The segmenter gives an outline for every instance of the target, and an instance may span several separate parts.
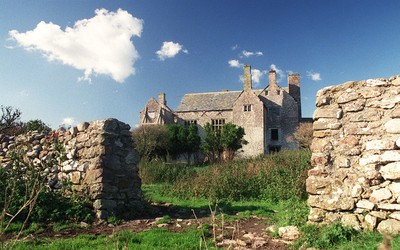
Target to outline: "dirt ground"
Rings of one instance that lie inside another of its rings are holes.
[[[40,234],[27,236],[33,238],[38,237],[67,238],[76,236],[80,234],[92,234],[96,235],[101,234],[109,235],[122,230],[129,230],[135,232],[139,232],[154,228],[166,228],[172,232],[184,232],[190,228],[196,228],[200,229],[202,224],[208,224],[208,231],[211,235],[210,237],[216,239],[218,248],[224,249],[268,249],[285,250],[289,249],[288,244],[290,243],[279,239],[275,239],[268,234],[266,229],[270,226],[265,218],[261,218],[255,216],[234,221],[230,220],[224,221],[219,217],[213,222],[213,218],[210,211],[204,210],[191,211],[179,209],[169,204],[163,204],[151,203],[151,212],[143,216],[139,219],[125,221],[118,225],[113,225],[105,223],[99,223],[82,228],[71,228],[62,230],[58,232],[54,232],[46,230]],[[168,215],[169,220],[165,221],[165,215]]]

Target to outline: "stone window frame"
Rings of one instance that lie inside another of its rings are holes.
[[[225,119],[211,119],[211,124],[214,131],[219,131],[223,128],[222,127],[225,123]]]
[[[281,95],[281,90],[278,89],[277,91],[277,95]]]
[[[250,104],[247,104],[243,105],[244,109],[243,108],[244,112],[248,112],[252,111],[252,105]]]
[[[185,127],[188,127],[193,124],[196,125],[197,125],[197,120],[193,119],[191,120],[185,120],[184,123]]]

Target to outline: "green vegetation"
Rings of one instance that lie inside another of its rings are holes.
[[[250,199],[266,200],[275,202],[294,198],[303,199],[306,197],[305,186],[305,180],[307,176],[307,171],[310,167],[309,161],[310,157],[309,151],[285,151],[269,156],[263,156],[253,159],[236,161],[222,164],[216,164],[197,172],[189,178],[181,178],[166,188],[164,193],[185,198],[193,197],[200,198],[205,198],[211,200],[223,200],[234,201]],[[167,169],[163,171],[166,174]]]

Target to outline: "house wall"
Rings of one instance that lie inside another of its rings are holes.
[[[239,97],[236,101],[233,107],[233,118],[232,122],[237,125],[243,127],[245,131],[244,139],[249,143],[243,146],[243,151],[240,155],[245,157],[258,155],[263,154],[265,149],[264,140],[264,106],[263,104],[254,92],[250,90],[251,91],[244,91]],[[251,111],[244,111],[244,105],[251,105]]]

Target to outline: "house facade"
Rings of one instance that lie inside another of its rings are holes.
[[[216,129],[220,128],[226,123],[230,122],[244,128],[246,134],[244,138],[249,144],[244,145],[240,155],[244,157],[266,154],[284,149],[292,149],[297,148],[297,144],[293,136],[295,130],[299,124],[301,117],[300,82],[300,74],[292,74],[288,75],[288,87],[283,88],[277,84],[276,72],[271,70],[269,73],[269,83],[264,89],[253,89],[251,75],[251,66],[244,66],[243,89],[239,91],[228,91],[201,93],[192,93],[184,95],[179,105],[175,110],[171,110],[166,104],[165,98],[165,94],[160,94],[158,100],[151,98],[140,113],[140,125],[143,126],[152,124],[181,123],[186,125],[191,124],[197,124],[201,138],[204,138],[204,125],[209,123]]]

